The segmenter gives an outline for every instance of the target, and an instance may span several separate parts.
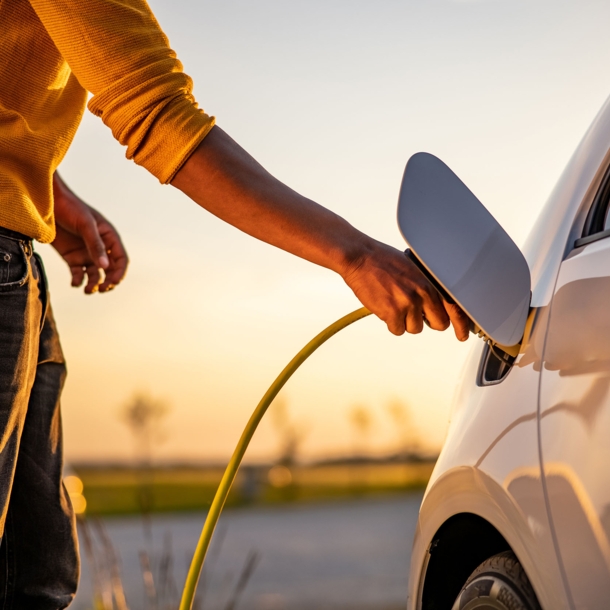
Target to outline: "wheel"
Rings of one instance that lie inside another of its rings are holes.
[[[489,558],[479,565],[465,583],[451,610],[542,610],[526,574],[515,555],[510,551],[505,551]]]

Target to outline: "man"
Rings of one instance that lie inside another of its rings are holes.
[[[58,609],[69,605],[79,577],[73,515],[61,482],[61,438],[59,398],[66,370],[49,303],[41,261],[32,253],[32,239],[52,243],[71,268],[73,286],[87,280],[85,292],[108,291],[123,279],[128,259],[117,232],[105,218],[74,195],[55,172],[80,122],[89,90],[94,95],[87,106],[107,124],[133,160],[153,173],[163,183],[171,183],[208,211],[253,236],[338,273],[366,307],[385,321],[392,334],[421,332],[425,316],[431,327],[442,331],[452,322],[459,340],[468,338],[467,321],[458,308],[445,304],[436,291],[402,253],[363,234],[341,218],[277,181],[196,106],[188,79],[144,0],[0,0],[0,346],[0,533],[0,595],[4,608]]]

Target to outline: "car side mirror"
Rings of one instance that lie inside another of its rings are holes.
[[[400,231],[409,245],[415,261],[437,287],[459,305],[472,321],[473,331],[501,347],[515,346],[522,340],[528,315],[531,296],[531,281],[529,268],[523,254],[504,230],[483,205],[455,174],[439,159],[427,153],[418,153],[411,157],[406,166],[399,195],[398,220]]]

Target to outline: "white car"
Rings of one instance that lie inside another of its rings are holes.
[[[411,560],[408,610],[469,610],[473,609],[530,610],[602,610],[610,607],[610,213],[610,99],[599,113],[569,163],[536,224],[523,251],[531,277],[531,297],[527,294],[525,321],[516,322],[521,342],[505,349],[481,323],[486,341],[476,341],[465,366],[453,405],[448,436],[423,499]],[[510,276],[512,261],[497,267],[497,289],[492,288],[484,299],[470,277],[462,299],[434,269],[433,253],[421,253],[411,244],[424,266],[478,323],[478,313],[471,311],[464,301],[474,290],[480,301],[496,302],[498,310],[506,299],[523,304],[522,287],[515,288]]]

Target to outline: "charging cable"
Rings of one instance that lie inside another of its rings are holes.
[[[216,526],[245,453],[258,426],[268,408],[276,396],[288,380],[307,358],[332,336],[351,324],[371,314],[369,310],[363,307],[339,319],[311,340],[287,365],[271,385],[257,406],[249,420],[241,436],[219,485],[207,516],[189,569],[180,604],[179,610],[191,610],[197,586],[208,549]]]

